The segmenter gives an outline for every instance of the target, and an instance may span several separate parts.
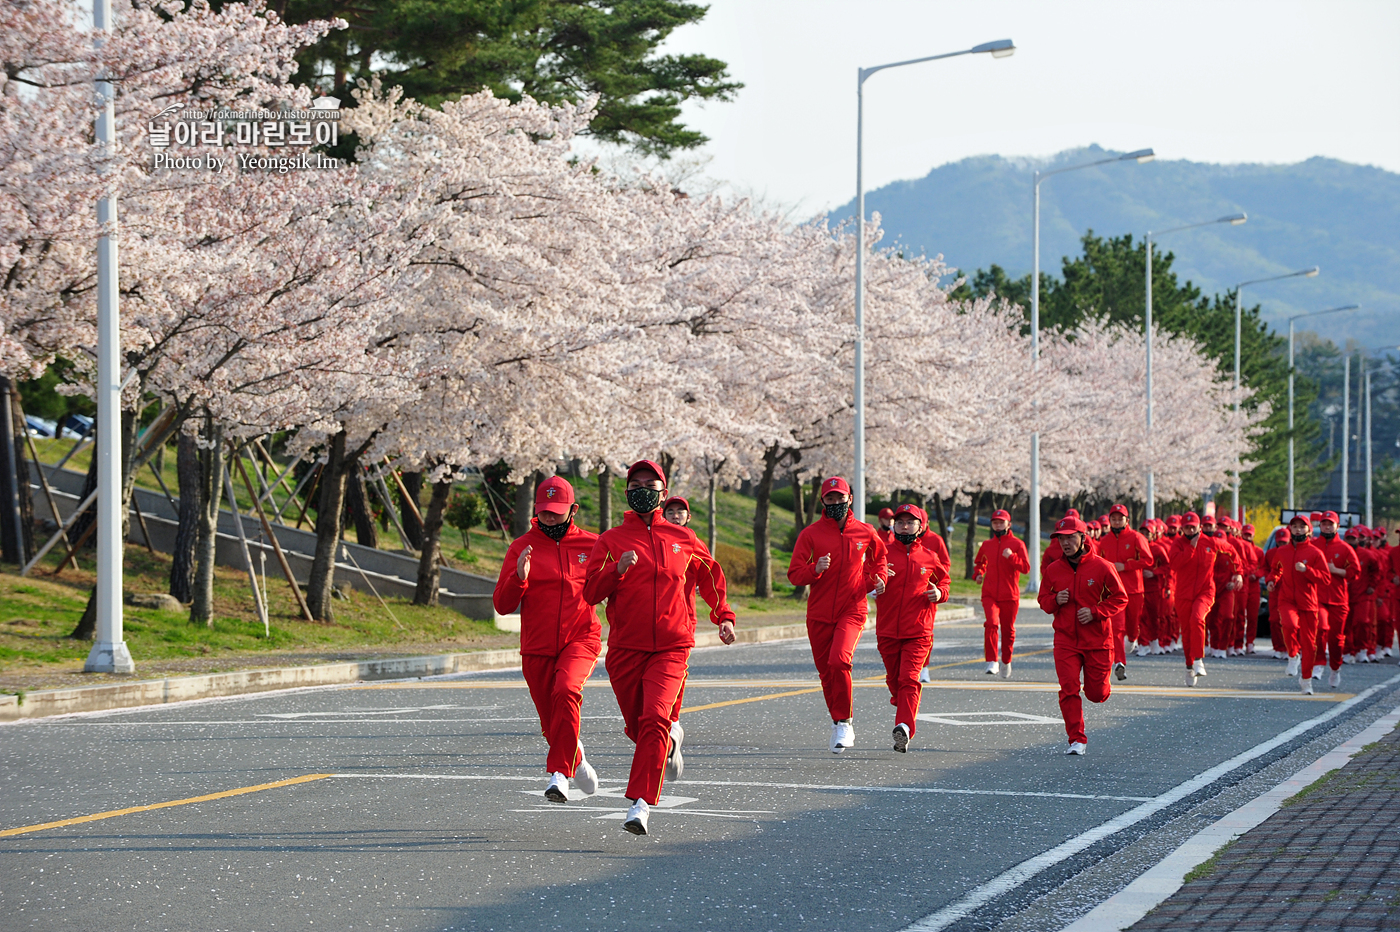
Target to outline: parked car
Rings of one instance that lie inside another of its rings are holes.
[[[33,415],[26,415],[25,419],[27,427],[31,436],[43,438],[50,438],[56,436],[57,426],[56,422],[40,418]]]
[[[91,432],[94,422],[92,417],[79,414],[70,414],[63,418],[55,435],[60,437],[66,432],[78,437],[85,437]]]

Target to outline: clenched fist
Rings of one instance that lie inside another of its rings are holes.
[[[1091,622],[1093,617],[1089,608],[1085,607],[1079,608],[1076,616],[1077,620],[1080,624],[1087,624]]]
[[[516,571],[518,578],[522,581],[527,581],[531,564],[530,558],[533,547],[530,545],[523,549],[518,559]]]
[[[1058,592],[1057,592],[1055,597],[1057,605],[1063,605],[1067,603],[1069,599],[1069,590],[1063,590]]]
[[[831,561],[830,553],[818,558],[815,565],[817,573],[823,573],[829,568]]]
[[[624,575],[627,570],[638,562],[638,558],[637,554],[634,550],[630,550],[623,553],[618,562],[618,576]]]

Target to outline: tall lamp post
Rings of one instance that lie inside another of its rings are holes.
[[[857,206],[855,290],[854,410],[854,465],[852,477],[853,507],[858,518],[864,521],[866,504],[865,481],[865,435],[864,362],[864,302],[865,220],[863,178],[863,85],[868,78],[881,70],[972,54],[988,53],[994,58],[1010,57],[1016,50],[1012,40],[1004,39],[985,43],[964,50],[858,69],[857,168]]]
[[[1234,386],[1236,397],[1233,407],[1237,414],[1239,409],[1238,392],[1241,382],[1241,347],[1242,291],[1244,286],[1267,282],[1302,277],[1310,278],[1318,276],[1320,269],[1317,265],[1310,268],[1275,276],[1242,282],[1236,285],[1234,361]],[[1233,478],[1232,495],[1232,518],[1240,520],[1240,477],[1237,463]]]
[[[1146,282],[1145,316],[1146,376],[1146,430],[1149,448],[1153,426],[1153,374],[1152,351],[1153,342],[1152,321],[1152,294],[1153,275],[1152,252],[1153,238],[1176,232],[1223,223],[1237,226],[1247,222],[1247,214],[1243,212],[1211,220],[1180,226],[1157,232],[1148,231],[1145,238],[1146,264],[1145,276]],[[1147,476],[1146,501],[1146,517],[1150,520],[1155,518],[1155,472],[1149,465]]]
[[[98,245],[98,369],[96,390],[98,442],[96,452],[98,458],[96,535],[97,539],[96,625],[95,640],[84,666],[85,672],[134,673],[134,663],[123,637],[121,506],[121,391],[120,380],[116,177],[109,173],[98,199],[97,217],[101,230]],[[100,76],[95,87],[102,106],[96,121],[95,137],[102,158],[111,159],[116,141],[113,85]],[[111,0],[92,0],[97,45],[101,46],[112,27]]]
[[[1045,172],[1037,170],[1034,174],[1033,196],[1033,258],[1031,310],[1031,355],[1033,380],[1038,372],[1039,348],[1039,253],[1040,184],[1046,179],[1054,175],[1117,162],[1149,162],[1155,158],[1155,150],[1148,148],[1121,155]],[[1031,463],[1028,496],[1028,516],[1027,539],[1033,549],[1027,591],[1032,593],[1038,592],[1040,579],[1039,564],[1040,521],[1039,464],[1039,439],[1038,430],[1031,433]]]
[[[1294,326],[1296,320],[1309,317],[1329,314],[1358,309],[1359,305],[1353,304],[1320,311],[1294,315],[1288,319],[1289,329],[1289,351],[1288,358],[1289,366],[1288,389],[1288,428],[1289,432],[1288,451],[1287,509],[1291,510],[1296,509],[1295,496],[1295,460],[1294,415],[1295,341]]]

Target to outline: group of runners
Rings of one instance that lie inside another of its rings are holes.
[[[1129,510],[1120,503],[1092,524],[1071,510],[1056,525],[1041,559],[1040,607],[1053,616],[1054,658],[1069,754],[1082,755],[1087,747],[1081,695],[1096,703],[1107,701],[1113,676],[1126,680],[1128,655],[1183,651],[1188,687],[1205,674],[1203,657],[1252,653],[1261,588],[1268,589],[1273,647],[1310,693],[1315,665],[1330,661],[1334,688],[1343,662],[1370,662],[1388,654],[1400,585],[1400,549],[1385,548],[1384,533],[1354,527],[1341,540],[1333,512],[1316,515],[1320,536],[1312,537],[1313,520],[1299,515],[1267,555],[1252,543],[1253,527],[1189,513],[1129,528]],[[721,565],[691,530],[689,503],[670,494],[663,468],[641,459],[626,470],[627,509],[620,524],[597,535],[575,524],[578,507],[571,484],[556,475],[538,485],[531,527],[508,549],[494,593],[496,612],[520,615],[522,669],[547,745],[545,798],[566,803],[573,788],[591,796],[599,782],[580,741],[582,690],[602,653],[601,628],[594,606],[605,601],[609,628],[605,666],[634,752],[625,793],[630,803],[623,828],[643,836],[665,780],[682,775],[684,731],[679,718],[697,623],[695,595],[704,599],[723,645],[735,642],[735,622]],[[806,630],[832,725],[829,750],[837,755],[855,745],[852,664],[873,596],[876,606],[876,641],[894,710],[893,749],[905,753],[916,732],[922,684],[928,681],[937,607],[949,597],[950,559],[943,537],[929,531],[927,514],[912,502],[881,511],[878,528],[856,517],[848,482],[835,476],[821,483],[821,516],[798,533],[787,574],[792,585],[806,588]],[[1011,677],[1022,574],[1030,571],[1028,547],[1012,533],[1010,513],[998,509],[973,564],[982,590],[986,673]]]

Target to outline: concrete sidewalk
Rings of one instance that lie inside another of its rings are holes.
[[[1283,802],[1282,808],[1187,875],[1189,881],[1130,928],[1134,930],[1202,929],[1271,932],[1400,929],[1400,730],[1392,730],[1359,751],[1350,761]]]

